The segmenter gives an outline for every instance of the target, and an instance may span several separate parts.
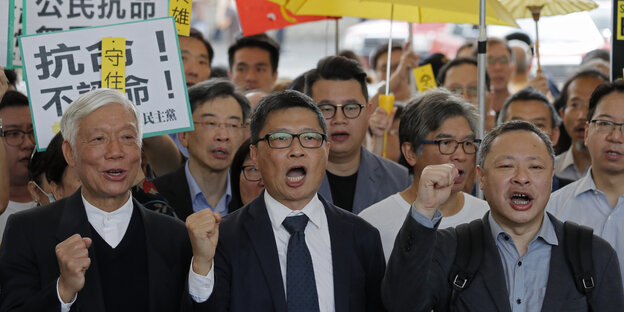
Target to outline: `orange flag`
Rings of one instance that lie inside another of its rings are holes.
[[[237,9],[240,22],[243,31],[243,35],[247,36],[262,33],[268,30],[277,29],[296,24],[327,19],[335,19],[334,17],[320,16],[295,15],[283,7],[275,3],[264,0],[236,0]]]

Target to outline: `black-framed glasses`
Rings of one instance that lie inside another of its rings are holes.
[[[461,143],[463,151],[467,154],[475,154],[481,141],[477,139],[473,140],[459,141],[452,139],[441,139],[439,140],[423,140],[422,143],[425,144],[434,144],[438,145],[439,152],[444,155],[450,155],[454,153],[457,149]]]
[[[10,130],[4,131],[0,129],[0,136],[5,138],[5,140],[9,146],[17,146],[21,145],[24,141],[25,136],[28,136],[28,139],[32,141],[34,143],[35,141],[34,130],[25,131],[19,130]]]
[[[270,148],[277,149],[282,149],[290,147],[295,137],[298,139],[302,147],[307,148],[317,148],[321,147],[323,143],[328,137],[324,134],[316,132],[304,132],[297,134],[293,134],[285,132],[276,132],[268,134],[263,137],[258,139],[258,141],[266,140]]]
[[[592,123],[596,126],[596,130],[599,132],[604,133],[612,133],[618,125],[620,128],[620,133],[624,134],[624,123],[619,123],[607,120],[603,120],[595,119],[590,121],[590,123]]]
[[[250,165],[248,166],[243,166],[242,169],[243,175],[246,180],[250,182],[255,182],[260,181],[262,177],[261,176],[260,172],[255,167],[255,166]]]
[[[325,119],[330,119],[334,117],[339,107],[342,111],[344,116],[349,119],[353,119],[358,118],[364,106],[358,103],[348,103],[350,104],[341,105],[325,104],[319,105],[319,109],[320,109]]]

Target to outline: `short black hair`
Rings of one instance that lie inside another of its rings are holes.
[[[279,57],[280,47],[279,43],[265,34],[259,34],[255,35],[242,37],[238,39],[229,47],[228,52],[229,68],[232,69],[234,64],[234,59],[235,53],[239,50],[243,48],[259,48],[267,51],[270,55],[270,61],[273,74],[277,71],[279,61]]]
[[[358,62],[341,56],[328,56],[319,61],[316,68],[306,73],[305,78],[305,94],[313,98],[312,89],[313,85],[320,79],[331,80],[337,80],[344,81],[354,79],[360,84],[362,93],[366,101],[367,102],[362,104],[368,104],[368,91],[366,81],[366,73]]]
[[[32,151],[30,159],[27,166],[28,172],[28,176],[29,180],[35,182],[40,188],[43,181],[43,174],[45,174],[46,167],[48,164],[46,163],[45,156],[46,151],[40,153],[36,148]]]
[[[531,39],[526,33],[522,32],[514,32],[505,36],[505,40],[509,41],[514,40],[519,40],[526,43],[529,47],[532,55],[534,54],[533,44]]]
[[[263,97],[255,109],[251,119],[250,126],[251,136],[250,138],[252,146],[258,143],[260,132],[264,126],[267,118],[272,113],[276,111],[300,107],[309,110],[316,114],[320,127],[322,128],[323,134],[327,134],[327,129],[324,117],[315,102],[308,96],[300,92],[292,90],[284,90],[286,91],[275,92]]]
[[[525,131],[535,133],[543,142],[551,158],[552,163],[554,167],[554,151],[552,143],[547,135],[536,126],[529,122],[517,120],[513,120],[502,124],[489,131],[481,142],[477,155],[477,165],[483,168],[485,160],[491,149],[491,145],[496,138],[505,133],[515,131]]]
[[[587,122],[591,121],[599,103],[602,98],[607,95],[616,92],[620,93],[624,93],[624,80],[617,80],[613,82],[604,83],[600,85],[596,88],[592,94],[589,102],[589,106],[587,116]],[[622,104],[622,108],[624,111],[624,104]]]
[[[373,70],[376,70],[377,65],[379,57],[383,54],[388,52],[388,42],[379,45],[372,51],[369,58],[369,62]],[[402,50],[403,46],[403,42],[399,42],[393,41],[391,45],[391,50],[392,52],[396,50]]]
[[[209,58],[209,64],[212,65],[212,63],[214,56],[214,51],[211,45],[208,40],[206,40],[201,32],[195,28],[191,27],[189,37],[197,39],[201,41],[207,49]]]
[[[229,80],[221,78],[212,78],[196,84],[188,88],[189,101],[191,108],[191,112],[194,112],[199,106],[208,101],[218,98],[231,96],[239,103],[243,116],[242,122],[245,122],[250,114],[251,106],[247,98],[241,93],[236,91],[235,85]]]
[[[497,124],[502,124],[506,117],[508,108],[513,102],[518,101],[529,101],[534,100],[542,102],[549,109],[551,118],[551,124],[553,128],[558,127],[561,123],[561,119],[554,106],[542,92],[538,90],[531,86],[529,86],[515,93],[506,100],[501,109],[498,115]]]
[[[8,69],[4,69],[4,73],[8,80],[9,85],[16,86],[17,78],[17,73],[13,70]]]
[[[442,67],[449,62],[449,59],[444,54],[440,53],[433,53],[423,58],[418,61],[418,66],[422,66],[428,64],[432,65],[432,70],[435,78],[436,77],[437,77]]]
[[[62,150],[62,145],[64,140],[60,131],[52,138],[45,152],[45,157],[46,166],[45,170],[46,178],[48,182],[54,182],[61,186],[62,182],[63,175],[68,165],[64,157]]]
[[[313,71],[313,69],[311,69],[299,75],[292,80],[287,89],[289,90],[293,90],[298,91],[303,93],[305,88],[305,77],[307,73]]]
[[[1,99],[0,102],[0,110],[7,107],[16,107],[29,106],[28,98],[23,94],[17,91],[9,90],[8,90]]]
[[[461,58],[456,58],[445,64],[440,70],[437,76],[438,84],[439,86],[443,86],[445,82],[446,78],[447,72],[454,67],[466,64],[473,65],[478,69],[478,64],[476,60],[471,58],[459,57]],[[490,79],[489,75],[486,70],[485,77],[485,84],[486,90],[490,90]]]
[[[230,204],[230,212],[235,210],[243,206],[240,190],[240,174],[243,169],[243,164],[245,160],[250,154],[250,140],[248,137],[241,145],[235,154],[233,158],[232,163],[230,167],[230,184],[232,196]]]
[[[600,79],[606,82],[610,79],[602,72],[596,69],[590,68],[585,68],[575,73],[569,78],[567,79],[562,88],[558,98],[554,102],[555,108],[560,112],[564,109],[568,100],[569,87],[576,79],[583,78],[592,78],[592,77]]]

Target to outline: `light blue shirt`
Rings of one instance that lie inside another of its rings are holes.
[[[220,199],[216,207],[212,207],[207,201],[199,186],[193,177],[190,171],[189,166],[188,160],[185,165],[185,174],[189,188],[190,193],[192,201],[193,211],[197,212],[206,208],[209,208],[213,211],[219,212],[223,216],[227,215],[228,211],[228,206],[232,197],[231,193],[230,176],[228,172],[226,183],[226,190],[224,195]]]
[[[620,268],[624,269],[624,193],[619,196],[615,208],[612,208],[607,196],[601,191],[597,189],[590,170],[580,179],[553,193],[551,196],[546,209],[560,220],[565,221],[572,221],[592,228],[595,234],[608,241],[618,254]],[[622,277],[624,278],[624,270],[621,270],[623,273]]]
[[[540,229],[528,246],[528,250],[524,255],[520,256],[510,235],[500,227],[488,212],[487,216],[491,231],[499,253],[505,277],[509,298],[510,306],[513,312],[526,311],[526,312],[541,311],[547,285],[552,245],[559,245],[553,225],[545,213]],[[424,227],[432,228],[439,223],[442,217],[441,212],[437,209],[432,220],[420,213],[412,206],[410,215]]]

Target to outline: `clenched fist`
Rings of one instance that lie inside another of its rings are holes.
[[[55,250],[60,270],[60,276],[58,284],[59,294],[64,303],[69,303],[78,291],[83,288],[85,281],[85,271],[89,268],[91,261],[89,257],[88,250],[92,242],[90,238],[82,238],[79,234],[75,234],[56,246]]]
[[[208,274],[212,265],[212,261],[214,257],[218,239],[218,234],[219,224],[221,220],[221,216],[218,212],[213,212],[209,209],[205,209],[187,216],[186,225],[189,235],[193,253],[193,264],[192,262],[193,271],[198,274],[204,276]]]
[[[450,163],[448,164],[432,165],[425,167],[419,180],[419,186],[417,198],[414,203],[414,207],[422,214],[430,218],[434,216],[436,209],[449,198],[454,182],[458,175],[458,171],[454,165]]]

